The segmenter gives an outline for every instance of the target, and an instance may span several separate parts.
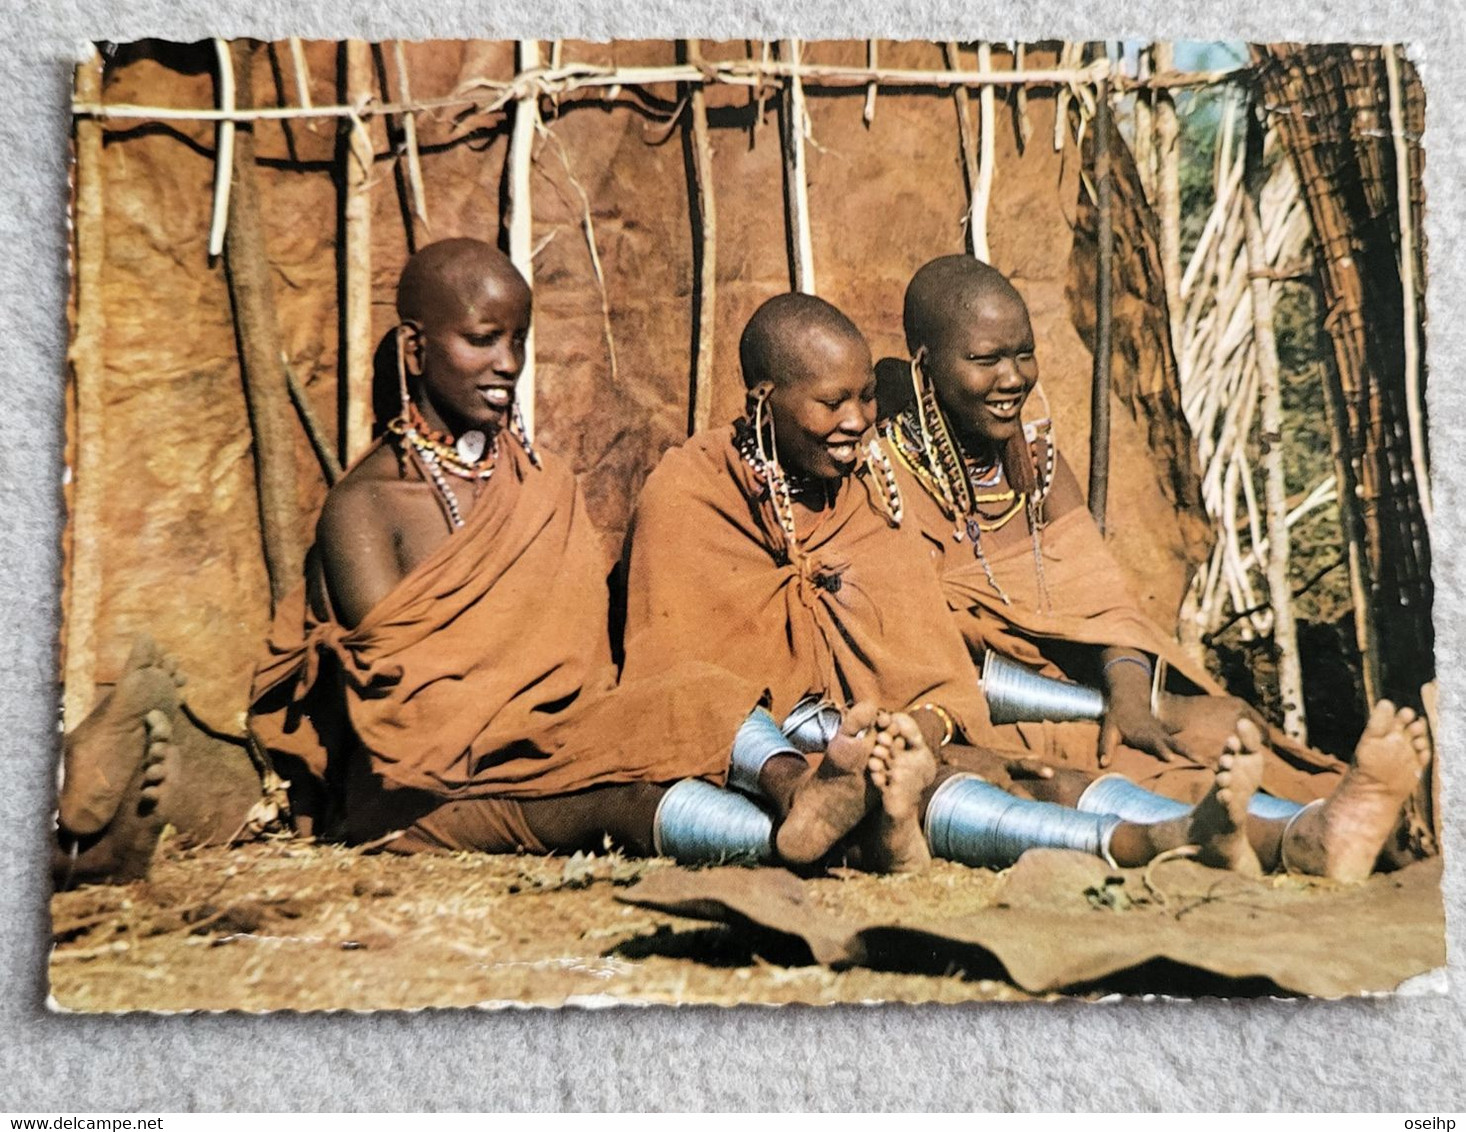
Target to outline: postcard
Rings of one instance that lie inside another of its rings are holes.
[[[75,74],[60,797],[53,848],[51,1002],[64,1011],[410,1009],[432,1006],[929,1002],[1165,996],[1353,996],[1443,985],[1424,302],[1423,88],[1404,47],[1340,44],[823,41],[246,41],[101,43]]]

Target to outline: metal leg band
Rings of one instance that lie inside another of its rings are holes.
[[[1084,812],[1116,815],[1130,822],[1149,824],[1185,816],[1192,807],[1139,786],[1118,774],[1107,774],[1097,779],[1088,786],[1076,803],[1076,808]],[[1262,793],[1255,793],[1248,804],[1249,815],[1267,820],[1289,820],[1302,809],[1302,805]]]
[[[671,857],[683,864],[763,863],[774,860],[772,817],[751,800],[740,794],[714,786],[702,780],[689,779],[677,783],[666,792],[658,806],[653,823],[653,842],[658,855]]]
[[[811,694],[800,700],[781,725],[781,729],[790,742],[802,752],[807,753],[823,752],[838,732],[842,721],[842,713],[838,706],[821,697]]]
[[[1113,815],[1084,813],[1053,804],[1020,799],[974,775],[957,775],[944,782],[933,795],[927,810],[925,830],[932,854],[976,867],[1003,868],[1013,863],[1029,848],[1065,848],[1093,854],[1116,866],[1110,851],[1111,838],[1122,819]]]
[[[734,739],[727,783],[729,787],[754,796],[762,794],[758,780],[763,767],[772,758],[781,754],[788,754],[802,757],[802,752],[784,733],[769,712],[757,707],[743,722]]]
[[[1098,720],[1104,717],[1106,706],[1104,694],[1097,689],[1041,675],[989,649],[982,663],[981,685],[987,699],[992,722],[997,723],[1040,721]]]
[[[1280,862],[1285,872],[1301,872],[1306,871],[1296,867],[1289,859],[1289,842],[1293,827],[1303,815],[1324,804],[1325,799],[1319,799],[1300,808],[1288,821],[1284,828],[1279,844],[1279,850]]]

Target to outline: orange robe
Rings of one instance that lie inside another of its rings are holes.
[[[967,539],[954,540],[955,521],[901,459],[893,458],[905,506],[904,526],[922,543],[937,566],[946,607],[979,665],[987,648],[1051,677],[1069,678],[1050,655],[1053,643],[1132,648],[1162,659],[1204,694],[1225,694],[1208,673],[1140,611],[1129,594],[1127,577],[1104,545],[1104,536],[1082,506],[1054,519],[1043,529],[1040,543],[1047,603],[1043,601],[1031,542],[1026,538],[984,554],[1002,594],[995,589]],[[1002,747],[1023,746],[1050,763],[1091,773],[1118,772],[1148,788],[1185,801],[1196,801],[1211,783],[1211,767],[1175,756],[1170,763],[1121,745],[1107,766],[1099,766],[1099,726],[1089,722],[997,724],[995,743]],[[1331,792],[1343,767],[1338,761],[1272,734],[1273,753],[1266,762],[1263,786],[1270,794],[1307,802]],[[1215,722],[1181,731],[1180,738],[1219,755],[1233,724]],[[889,438],[881,441],[895,455]]]
[[[372,609],[353,630],[311,614],[303,586],[280,606],[252,691],[252,731],[275,756],[339,794],[346,782],[346,816],[372,788],[412,802],[401,810],[413,814],[445,801],[544,798],[611,783],[670,782],[691,776],[723,781],[733,734],[759,697],[712,667],[684,668],[632,687],[616,688],[607,632],[606,562],[573,473],[552,455],[537,469],[517,443],[504,443],[499,468],[465,523]]]
[[[781,719],[807,692],[822,694],[843,705],[866,699],[895,710],[935,701],[950,713],[965,735],[983,734],[989,726],[975,671],[963,642],[946,617],[937,615],[942,594],[924,556],[888,519],[880,508],[885,484],[865,465],[840,485],[833,505],[818,513],[811,530],[800,530],[799,548],[790,548],[773,512],[765,486],[736,450],[731,426],[702,433],[667,452],[642,489],[631,527],[624,679],[653,677],[685,661],[716,663],[768,690],[772,714]]]

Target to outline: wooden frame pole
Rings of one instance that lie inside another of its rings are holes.
[[[807,112],[802,79],[798,73],[801,45],[798,39],[787,39],[780,42],[781,60],[797,69],[786,80],[781,132],[791,250],[791,285],[795,290],[810,294],[817,293],[808,192],[805,128]]]
[[[342,271],[343,321],[342,359],[344,370],[344,415],[342,463],[348,467],[370,445],[373,407],[372,277],[371,268],[372,212],[371,192],[374,179],[374,150],[366,125],[359,116],[352,116],[344,148],[343,257]],[[352,39],[345,44],[345,80],[348,102],[361,106],[373,95],[373,64],[370,44]]]
[[[533,224],[531,194],[531,178],[534,140],[539,124],[539,91],[531,89],[516,100],[509,156],[509,198],[508,233],[509,255],[528,285],[533,289]],[[524,365],[518,380],[516,396],[526,431],[532,438],[535,427],[535,330],[533,320],[526,339]],[[517,46],[517,71],[519,75],[538,69],[542,63],[539,40],[521,40]]]
[[[1261,215],[1261,197],[1266,174],[1263,158],[1264,129],[1257,108],[1248,107],[1245,149],[1245,191],[1242,204],[1244,235],[1253,321],[1254,355],[1259,385],[1261,440],[1261,460],[1264,470],[1265,506],[1268,551],[1264,564],[1270,600],[1284,732],[1303,743],[1307,737],[1301,664],[1289,573],[1290,553],[1287,494],[1283,460],[1283,419],[1280,369],[1275,336],[1271,273]]]
[[[717,223],[716,196],[713,183],[713,155],[703,86],[692,87],[689,98],[696,200],[700,226],[698,248],[700,262],[696,319],[696,339],[694,377],[689,425],[693,433],[711,428],[712,416],[717,280]],[[696,66],[703,62],[699,41],[691,38],[687,43],[687,58]]]
[[[1089,509],[1101,531],[1105,530],[1106,521],[1110,440],[1110,397],[1111,385],[1113,252],[1110,89],[1107,81],[1101,81],[1097,88],[1094,126],[1096,206],[1097,212],[1096,323],[1092,375],[1091,419],[1091,448],[1088,487]]]

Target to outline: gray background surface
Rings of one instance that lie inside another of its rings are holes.
[[[1458,438],[1466,410],[1466,387],[1456,377],[1466,353],[1466,332],[1456,316],[1466,291],[1466,263],[1456,250],[1466,223],[1466,71],[1460,60],[1463,5],[1274,0],[1255,6],[1136,0],[1100,6],[1041,0],[1020,8],[988,2],[837,0],[795,5],[677,0],[550,0],[520,7],[447,0],[297,0],[229,6],[194,0],[108,5],[96,0],[39,5],[0,0],[0,292],[3,296],[0,438],[0,621],[12,647],[0,684],[0,1111],[591,1108],[1381,1109],[1432,1112],[1466,1108],[1466,968],[1460,946],[1466,914],[1466,825],[1457,814],[1446,835],[1452,994],[1338,1003],[1207,1002],[930,1007],[446,1011],[383,1015],[114,1017],[52,1016],[45,1013],[46,853],[54,788],[55,662],[65,296],[68,115],[71,63],[86,40],[225,35],[390,38],[561,36],[811,37],[1296,39],[1409,42],[1426,84],[1428,231],[1431,253],[1429,362],[1437,516],[1434,551],[1448,811],[1466,801],[1466,765],[1457,746],[1466,723],[1462,661],[1465,461]]]

